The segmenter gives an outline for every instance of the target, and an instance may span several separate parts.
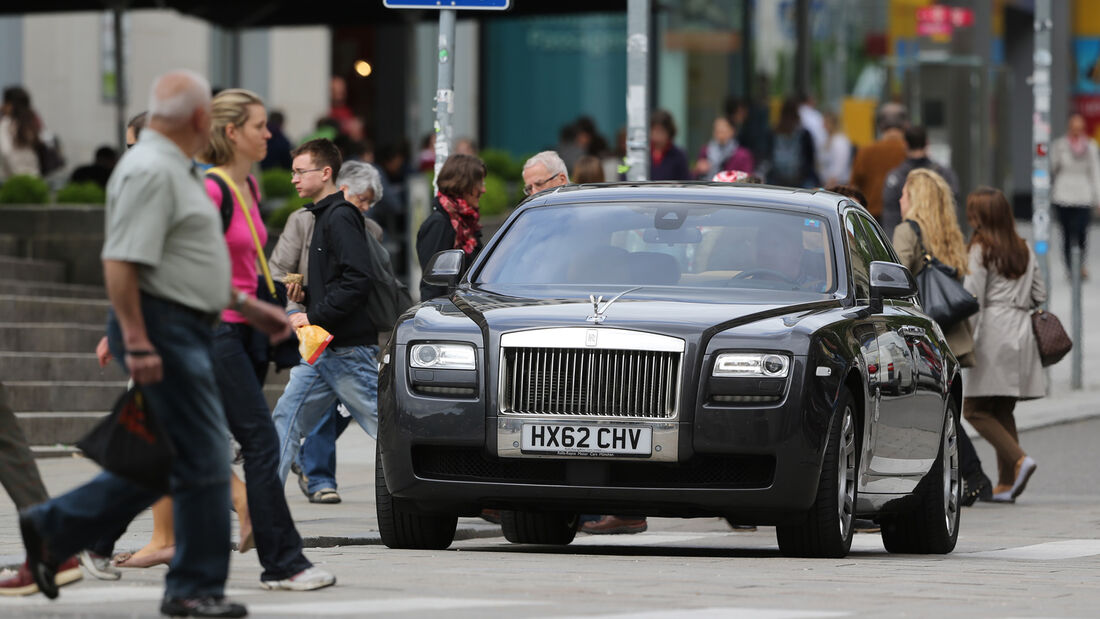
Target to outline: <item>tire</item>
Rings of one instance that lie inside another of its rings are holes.
[[[577,514],[549,513],[524,511],[502,510],[501,515],[503,533],[506,539],[513,543],[552,545],[567,545],[573,541],[578,527],[578,519]]]
[[[938,457],[930,471],[918,485],[915,494],[917,502],[912,511],[891,518],[883,522],[881,533],[885,549],[892,553],[931,554],[948,554],[954,549],[957,541],[961,512],[961,483],[957,434],[959,430],[957,406],[953,401],[949,401]]]
[[[846,557],[852,544],[854,508],[856,499],[856,477],[858,469],[858,430],[855,407],[851,394],[847,388],[842,388],[837,414],[831,424],[815,501],[799,524],[777,526],[777,541],[782,554],[789,557],[840,558]]]
[[[376,449],[376,480],[375,485],[377,517],[381,539],[387,547],[397,549],[420,549],[439,550],[446,549],[454,540],[457,523],[457,516],[445,516],[424,514],[415,510],[405,501],[390,495],[386,484],[380,450]]]

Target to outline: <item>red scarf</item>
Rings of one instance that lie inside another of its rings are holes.
[[[437,198],[449,217],[451,224],[455,231],[455,241],[454,248],[461,249],[467,254],[472,254],[476,247],[477,243],[476,233],[480,231],[479,212],[476,208],[469,206],[466,200],[460,198],[454,199],[437,192]]]

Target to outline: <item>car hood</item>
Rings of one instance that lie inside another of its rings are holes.
[[[629,292],[607,305],[620,291],[595,291],[592,296],[603,297],[601,327],[628,329],[675,335],[694,340],[702,335],[767,318],[805,313],[838,306],[839,301],[831,297],[815,294],[756,291],[738,296],[735,301],[717,302],[707,300],[663,298],[659,292],[637,290]],[[496,334],[528,329],[595,325],[593,303],[587,298],[566,298],[554,295],[532,294],[530,290],[496,290],[483,288],[460,288],[452,298],[458,309],[490,332]]]

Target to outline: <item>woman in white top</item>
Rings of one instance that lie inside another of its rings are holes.
[[[3,103],[0,109],[0,183],[13,176],[20,175],[40,176],[39,162],[34,147],[40,132],[40,123],[31,106],[28,93],[21,87],[14,86],[6,88],[3,92]]]
[[[1075,114],[1069,118],[1067,135],[1054,141],[1050,154],[1051,171],[1053,178],[1051,199],[1057,211],[1063,230],[1063,249],[1067,270],[1071,270],[1071,248],[1075,245],[1081,248],[1081,277],[1087,280],[1088,274],[1084,267],[1087,236],[1093,208],[1100,203],[1100,152],[1095,141],[1086,132],[1086,122],[1081,114]]]
[[[825,126],[828,136],[823,148],[821,177],[825,180],[825,187],[848,184],[851,175],[852,153],[852,146],[851,142],[844,132],[840,129],[838,116],[834,113],[828,111],[825,115]]]

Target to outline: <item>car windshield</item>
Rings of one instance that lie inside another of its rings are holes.
[[[521,213],[506,231],[473,279],[476,284],[540,285],[607,285],[761,289],[829,293],[837,287],[829,227],[823,218],[772,208],[678,203],[586,203],[533,208]]]

